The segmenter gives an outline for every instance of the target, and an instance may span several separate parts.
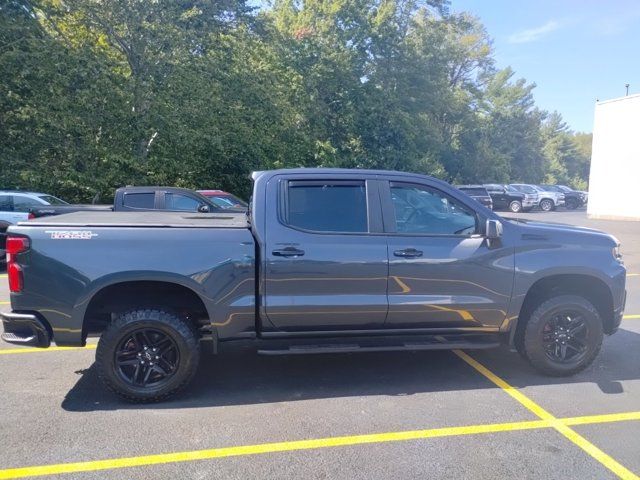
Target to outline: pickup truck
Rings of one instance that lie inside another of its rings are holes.
[[[225,209],[217,205],[207,198],[199,193],[185,188],[148,186],[123,187],[116,190],[113,205],[98,205],[90,204],[84,205],[76,204],[54,205],[31,208],[32,215],[37,218],[54,215],[58,215],[83,211],[96,212],[106,212],[113,211],[120,212],[131,211],[135,212],[154,211],[174,211],[208,213],[226,211],[243,212],[247,209],[231,206]]]
[[[559,376],[572,374],[588,366],[599,352],[604,334],[612,334],[619,327],[625,302],[625,272],[616,238],[599,231],[559,224],[504,219],[443,181],[417,174],[381,171],[328,169],[288,169],[253,173],[253,200],[248,214],[110,213],[95,215],[84,212],[32,220],[9,228],[8,271],[12,311],[2,314],[5,342],[43,347],[51,345],[84,346],[88,336],[100,335],[96,352],[96,366],[104,385],[126,399],[141,402],[162,400],[186,386],[194,375],[203,345],[211,345],[216,353],[221,345],[246,342],[265,355],[394,350],[477,349],[511,345],[542,373]]]

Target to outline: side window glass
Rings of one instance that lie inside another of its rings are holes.
[[[124,206],[132,208],[149,209],[154,209],[154,205],[155,193],[149,192],[151,193],[125,193],[123,201]]]
[[[185,211],[196,212],[201,203],[196,199],[181,194],[177,194],[167,193],[165,196],[165,209],[170,210]]]
[[[364,182],[345,182],[293,181],[288,184],[287,200],[285,220],[288,225],[302,229],[320,232],[343,232],[364,233],[368,232],[366,189]]]
[[[13,211],[13,200],[12,196],[8,195],[0,195],[0,211]]]
[[[396,219],[396,229],[398,233],[468,235],[476,233],[476,217],[474,212],[456,200],[435,189],[423,186],[408,184],[391,184],[391,193]]]
[[[34,200],[27,197],[15,196],[13,199],[13,207],[14,211],[21,212],[29,212],[31,208],[41,206],[43,205],[39,202]]]

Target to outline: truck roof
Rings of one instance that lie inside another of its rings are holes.
[[[25,222],[20,222],[20,225],[29,226],[58,227],[172,227],[195,228],[248,228],[248,221],[245,213],[213,213],[209,214],[190,212],[167,212],[157,211],[135,212],[119,212],[81,211],[57,216],[44,217]]]

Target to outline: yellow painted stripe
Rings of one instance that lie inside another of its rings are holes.
[[[350,436],[334,437],[231,447],[153,455],[103,460],[0,470],[0,479],[21,478],[31,476],[60,474],[152,465],[258,454],[358,445],[376,443],[381,443],[455,436],[544,428],[549,428],[548,422],[539,420],[520,422],[442,428],[425,430],[395,432]]]
[[[640,478],[607,454],[562,422],[521,392],[496,375],[464,352],[457,350],[453,352],[480,373],[540,418],[551,423],[553,428],[575,444],[623,480],[637,480]]]
[[[640,319],[640,314],[633,314],[629,315],[625,315],[624,314],[623,319]]]
[[[37,466],[0,470],[0,479],[22,478],[33,476],[51,475],[155,465],[240,456],[324,448],[427,439],[444,437],[470,435],[549,428],[560,426],[640,420],[640,412],[630,412],[626,413],[599,415],[549,420],[542,420],[439,428],[424,430],[394,432],[291,441],[180,452],[142,456]]]
[[[97,346],[96,344],[89,344],[84,347],[52,347],[46,348],[28,347],[5,349],[0,349],[0,355],[16,354],[31,353],[39,353],[57,351],[89,350],[95,350]]]
[[[635,412],[629,412],[612,414],[596,415],[577,417],[575,417],[560,419],[561,423],[572,426],[575,425],[581,425],[627,421],[640,420],[640,410]]]
[[[0,278],[6,278],[7,276],[7,274],[0,274]]]
[[[640,273],[627,273],[627,277],[639,277],[640,275]]]
[[[8,301],[0,301],[0,305],[6,305],[11,303]]]

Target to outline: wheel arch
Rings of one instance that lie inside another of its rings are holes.
[[[595,306],[602,320],[605,333],[610,333],[615,330],[615,323],[613,311],[613,296],[611,290],[605,281],[594,275],[583,273],[558,273],[540,277],[528,289],[518,314],[515,325],[512,325],[510,336],[510,343],[514,344],[522,340],[526,323],[534,309],[546,299],[559,295],[577,295],[585,298]]]
[[[205,302],[201,296],[194,287],[179,279],[154,275],[153,278],[141,276],[126,279],[118,277],[102,282],[87,295],[81,305],[76,308],[75,315],[82,326],[82,342],[84,342],[89,334],[101,333],[114,316],[135,308],[158,308],[172,311],[189,319],[197,329],[201,331],[209,327],[211,318]]]

